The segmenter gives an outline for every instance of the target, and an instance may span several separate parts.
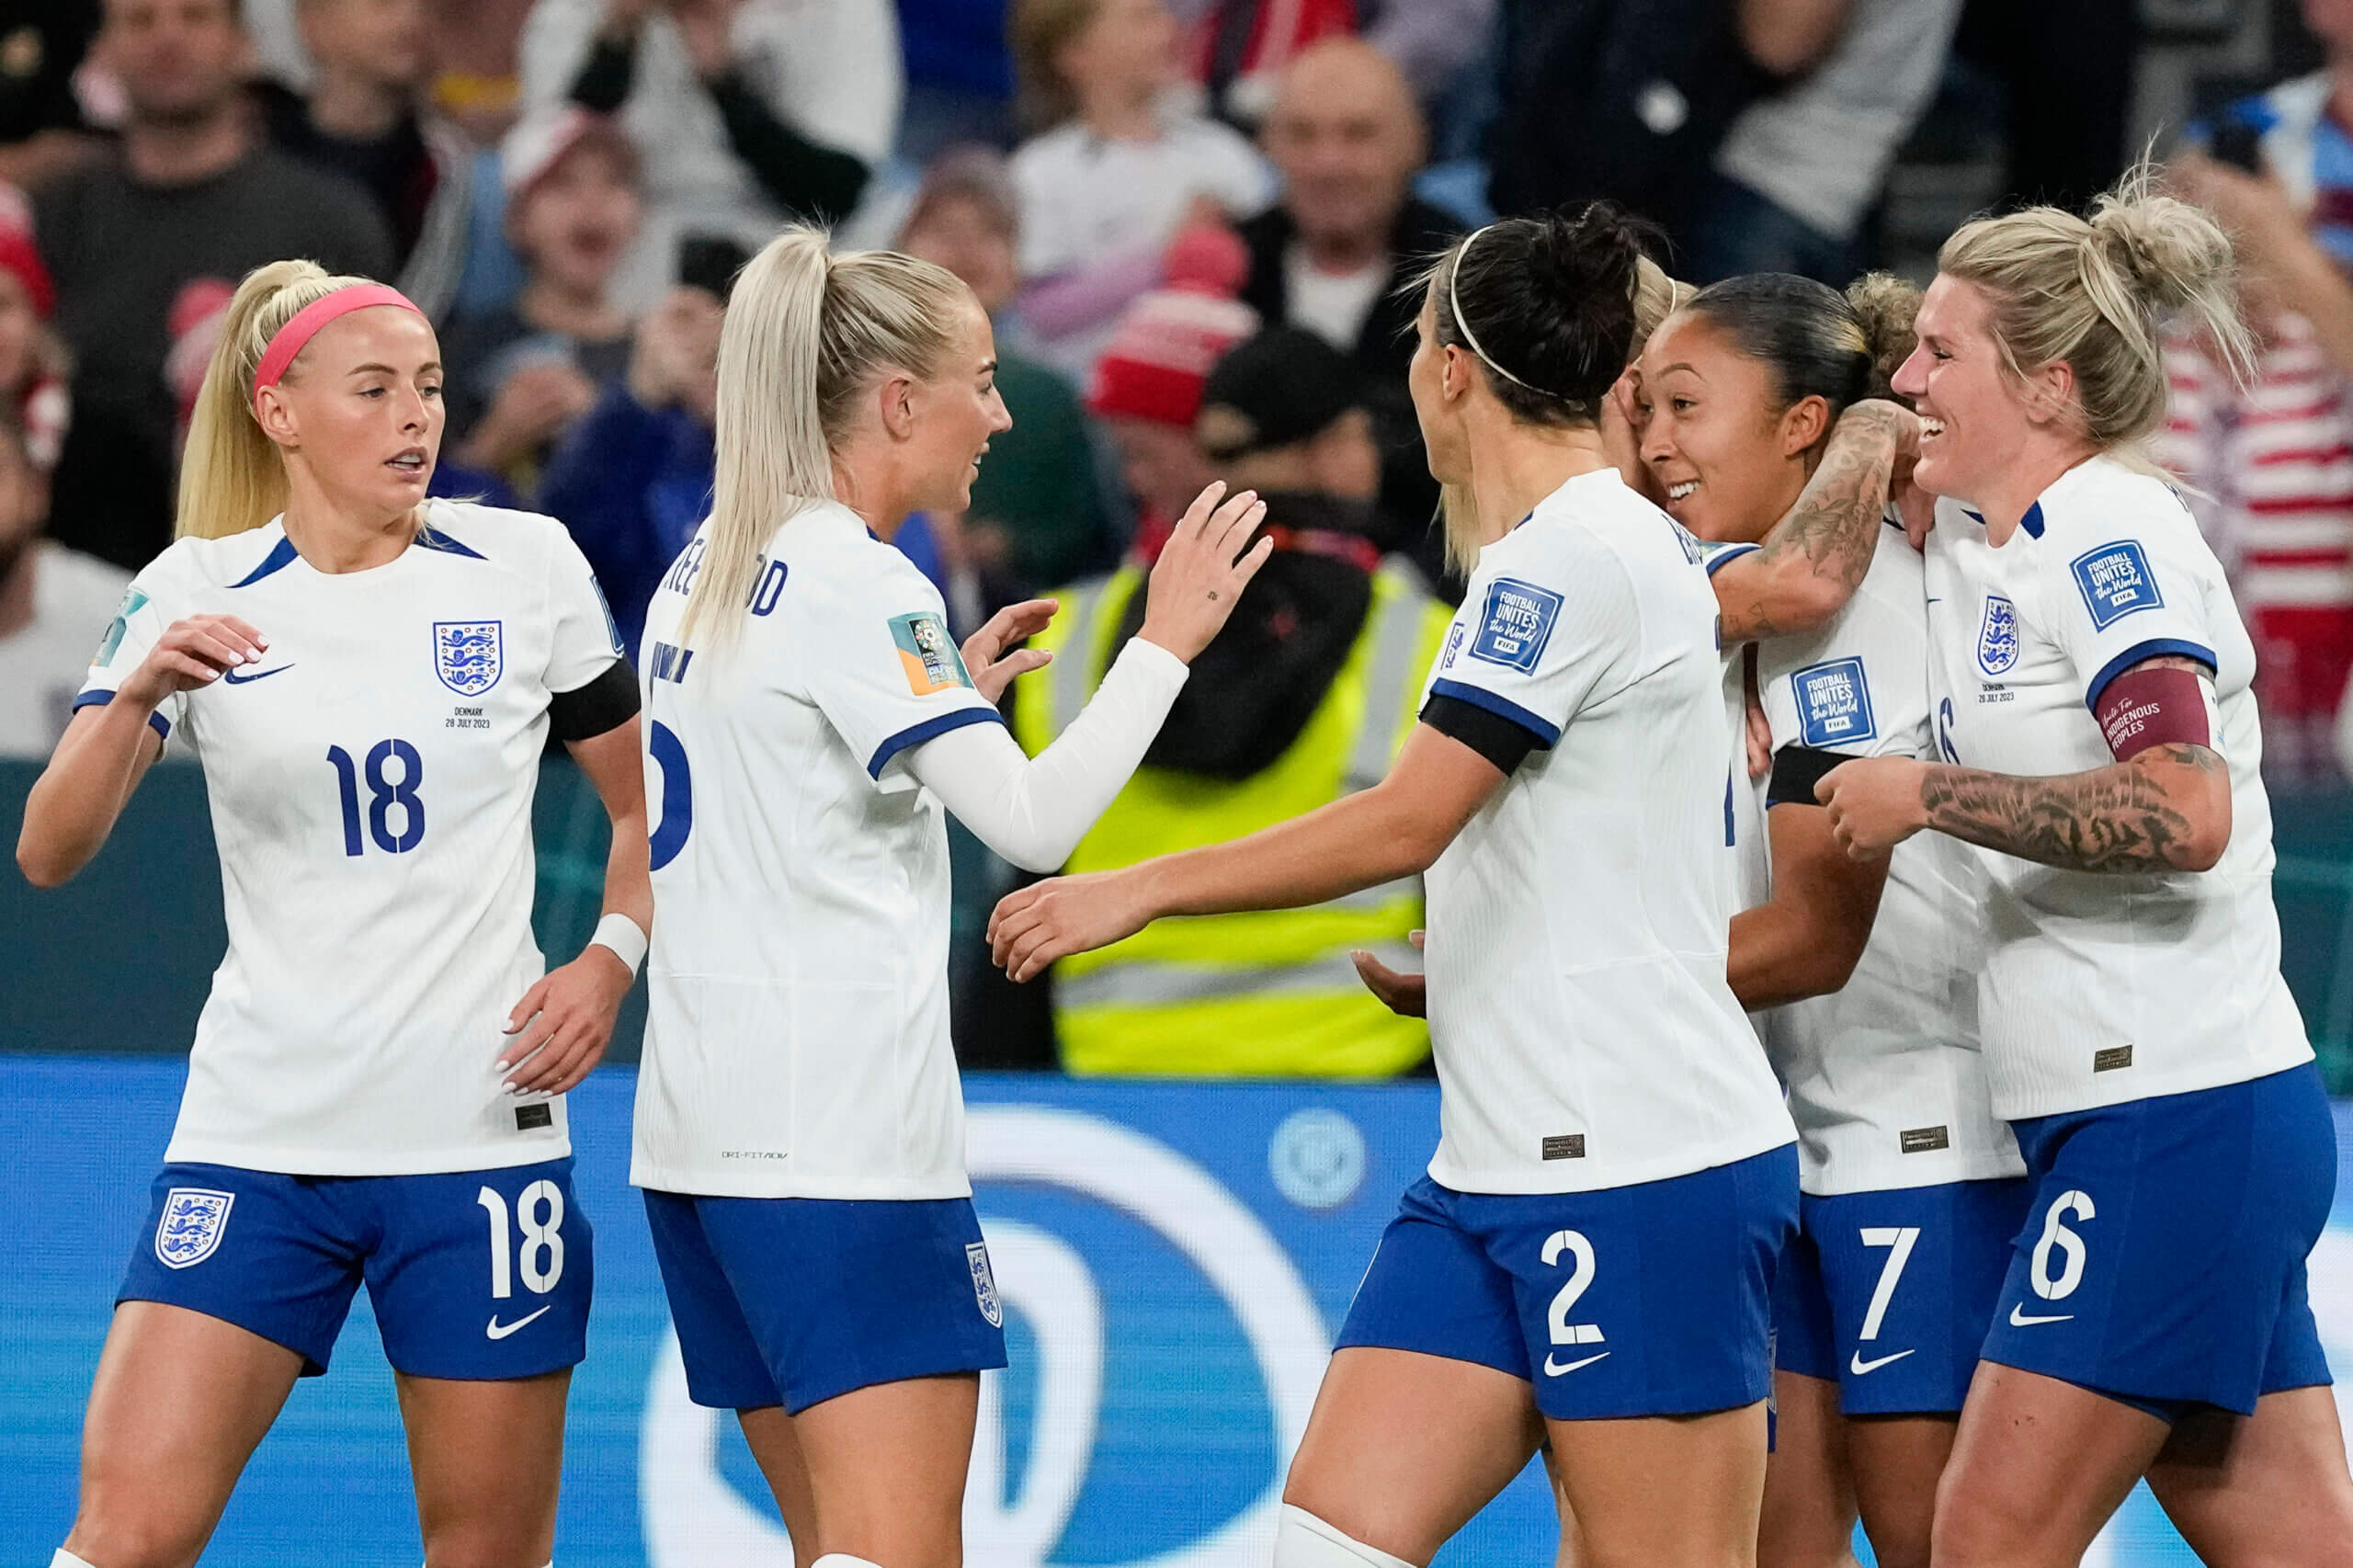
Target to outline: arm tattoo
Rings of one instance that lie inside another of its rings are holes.
[[[1897,438],[1894,411],[1865,402],[1849,408],[1836,425],[1815,472],[1790,513],[1773,527],[1754,557],[1727,564],[1723,574],[1740,574],[1727,597],[1747,601],[1726,608],[1723,631],[1725,641],[1770,638],[1790,630],[1776,586],[1786,574],[1835,579],[1844,597],[1860,583],[1875,555]]]
[[[2177,744],[2154,747],[2128,762],[2070,775],[2024,778],[1937,764],[1925,770],[1920,797],[1930,826],[1974,845],[2057,868],[2085,871],[2154,872],[2192,869],[2190,847],[2196,831],[2149,762],[2193,769],[2201,774],[2227,773],[2223,758],[2208,747]]]

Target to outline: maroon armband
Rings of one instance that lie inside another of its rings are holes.
[[[2158,744],[2179,744],[2211,746],[2211,729],[2198,674],[2172,666],[2142,666],[2114,677],[2101,694],[2095,715],[2114,757],[2120,762]]]

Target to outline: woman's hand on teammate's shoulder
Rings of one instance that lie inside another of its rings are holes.
[[[1397,971],[1385,965],[1369,949],[1355,949],[1349,954],[1359,975],[1370,991],[1393,1013],[1404,1017],[1427,1017],[1427,980],[1424,974]],[[1415,929],[1409,938],[1417,949],[1426,947],[1426,932]]]
[[[209,686],[222,673],[259,660],[267,646],[267,640],[248,623],[231,616],[205,613],[172,621],[136,670],[119,685],[119,697],[151,710],[170,695]]]
[[[995,704],[1016,677],[1051,663],[1051,653],[1022,645],[1047,627],[1058,608],[1058,600],[1038,597],[1002,608],[961,645],[961,655],[973,686],[986,700]]]
[[[1820,779],[1815,788],[1816,800],[1828,810],[1835,839],[1850,858],[1859,860],[1874,859],[1929,824],[1922,790],[1928,765],[1914,758],[1893,756],[1858,759],[1839,765]]]
[[[506,1030],[511,1041],[499,1056],[498,1068],[513,1093],[563,1093],[579,1084],[600,1061],[613,1031],[620,1007],[634,978],[627,965],[609,949],[592,942],[578,958],[541,977],[511,1011]]]
[[[1033,978],[1059,959],[1105,947],[1142,929],[1153,916],[1140,896],[1136,880],[1126,872],[1113,871],[1048,879],[1008,893],[992,914],[987,931],[994,961],[1017,983]]]
[[[1195,500],[1174,528],[1150,574],[1146,612],[1139,635],[1189,665],[1221,631],[1246,586],[1272,551],[1272,540],[1250,540],[1266,514],[1266,506],[1251,490],[1227,495],[1224,482],[1212,482]]]

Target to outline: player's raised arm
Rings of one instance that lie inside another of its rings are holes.
[[[1713,574],[1726,644],[1805,631],[1820,626],[1843,607],[1870,566],[1895,465],[1917,442],[1917,419],[1893,402],[1872,400],[1856,403],[1840,417],[1813,478],[1787,516],[1765,537],[1759,548],[1725,563]]]

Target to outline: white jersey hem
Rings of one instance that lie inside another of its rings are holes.
[[[483,1170],[506,1169],[569,1157],[573,1152],[568,1135],[523,1144],[503,1143],[494,1150],[481,1147],[370,1155],[356,1164],[353,1151],[258,1149],[245,1145],[212,1142],[200,1138],[174,1138],[165,1151],[165,1164],[202,1164],[281,1175],[334,1177],[370,1177],[458,1174]]]
[[[1835,1167],[1834,1161],[1818,1169],[1808,1168],[1802,1156],[1800,1188],[1805,1196],[1822,1198],[1847,1196],[1861,1192],[1911,1190],[1977,1181],[2016,1178],[2025,1176],[2024,1160],[2013,1151],[1993,1149],[1954,1159],[1928,1160],[1899,1180],[1886,1179],[1883,1175],[1843,1180],[1826,1177],[1823,1173]]]
[[[1430,1179],[1455,1192],[1501,1196],[1540,1196],[1608,1190],[1681,1177],[1739,1162],[1796,1143],[1795,1132],[1785,1129],[1726,1140],[1699,1150],[1683,1150],[1647,1161],[1613,1163],[1591,1181],[1540,1180],[1552,1173],[1523,1167],[1499,1171],[1472,1172],[1457,1169],[1449,1162],[1443,1143],[1427,1168]]]
[[[2154,1076],[2133,1076],[2129,1069],[2118,1075],[2112,1092],[2085,1096],[2061,1089],[2047,1090],[2039,1095],[2003,1094],[1997,1086],[1993,1097],[1995,1116],[2009,1122],[2091,1110],[2168,1096],[2231,1086],[2274,1075],[2316,1060],[2308,1040],[2298,1040],[2292,1051],[2282,1051],[2276,1056],[2222,1063],[2219,1068],[2200,1063],[2197,1069]]]
[[[970,1199],[973,1194],[969,1179],[929,1184],[896,1178],[849,1178],[789,1182],[733,1180],[633,1161],[629,1181],[633,1187],[684,1196],[768,1199],[796,1199],[843,1201],[931,1201]]]

